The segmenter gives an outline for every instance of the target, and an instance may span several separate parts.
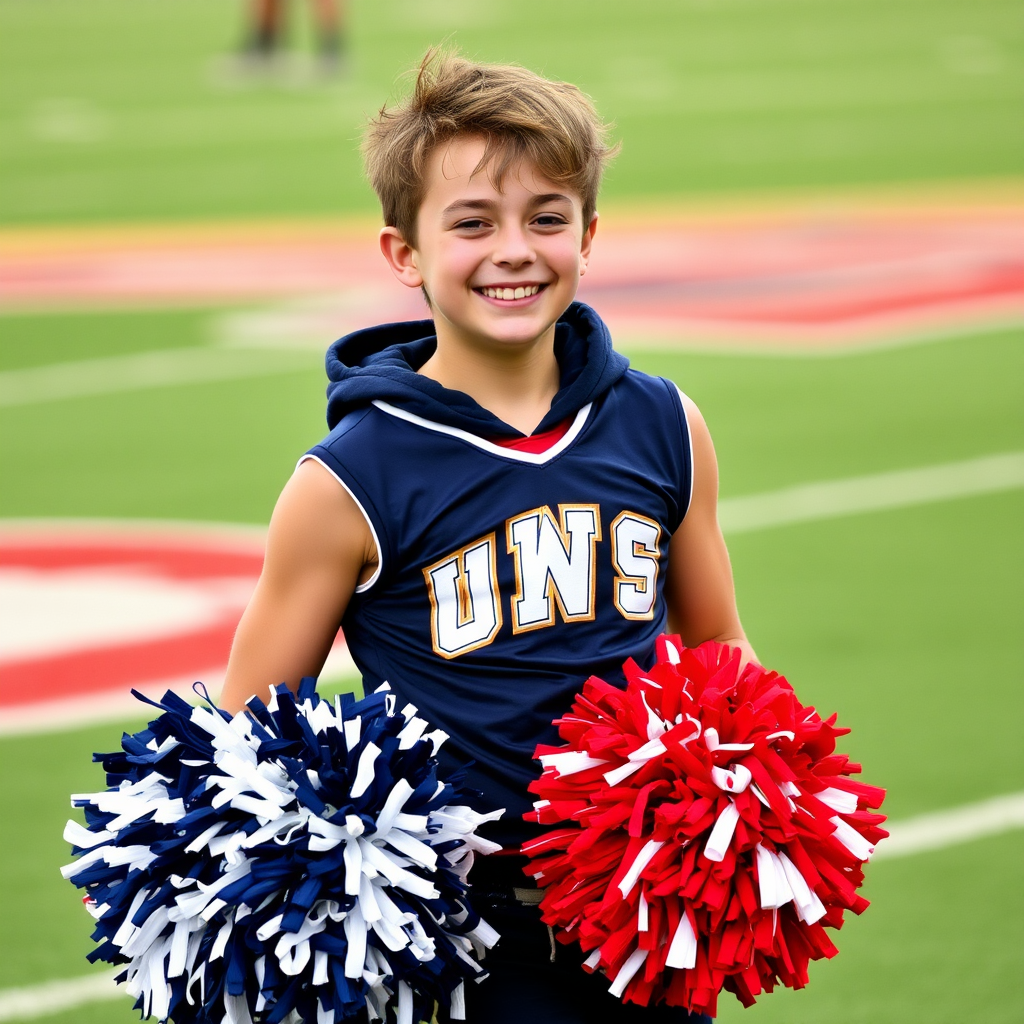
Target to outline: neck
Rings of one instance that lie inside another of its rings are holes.
[[[449,389],[463,392],[500,419],[527,435],[531,434],[547,413],[559,388],[560,376],[558,364],[554,354],[555,325],[532,342],[498,347],[493,343],[477,344],[456,334],[439,318],[436,324],[438,342],[436,352],[418,371]]]

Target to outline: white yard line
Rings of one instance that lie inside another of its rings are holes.
[[[774,327],[762,328],[758,335],[731,333],[722,324],[714,334],[701,323],[688,324],[685,331],[671,332],[621,328],[615,330],[616,347],[627,355],[672,352],[683,352],[720,357],[787,359],[835,359],[877,354],[881,352],[965,338],[976,338],[1020,330],[1024,324],[1020,307],[1010,309],[991,309],[959,322],[944,318],[941,322],[916,322],[899,317],[882,317],[869,324],[843,325],[833,328],[793,329],[783,332]]]
[[[924,814],[886,826],[891,836],[880,844],[872,860],[897,858],[939,849],[1017,829],[1024,828],[1024,792],[1003,795],[949,810]]]
[[[945,848],[978,839],[1024,828],[1024,792],[997,797],[945,811],[926,814],[887,825],[892,835],[879,846],[872,860],[891,859]],[[31,1020],[94,1002],[125,998],[124,992],[113,984],[114,970],[73,979],[53,981],[34,986],[0,990],[0,1022]]]
[[[123,690],[38,701],[24,706],[8,706],[0,710],[0,739],[9,736],[51,734],[78,730],[102,723],[118,723],[119,727],[132,723],[135,729],[158,714],[155,709],[136,700],[127,687]],[[196,679],[204,680],[213,694],[217,694],[223,682],[224,665],[209,669],[198,669],[189,675],[157,680],[141,680],[131,685],[153,699],[160,700],[168,689],[190,702],[199,700],[192,687]]]
[[[320,363],[307,352],[234,350],[210,347],[197,347],[154,351],[11,370],[0,372],[0,408],[21,406],[159,387],[246,378],[315,369]]]
[[[49,734],[79,730],[95,724],[114,722],[125,724],[134,721],[141,723],[154,717],[154,709],[140,702],[127,690],[38,701],[28,705],[0,708],[0,739],[7,736]],[[199,669],[188,675],[153,681],[140,680],[132,685],[153,699],[160,699],[168,688],[193,703],[197,700],[193,685],[195,679],[202,679],[216,699],[223,683],[224,665],[206,669]],[[347,648],[343,645],[331,649],[319,677],[321,686],[344,685],[360,681],[358,671]]]
[[[722,499],[719,503],[719,519],[724,532],[731,535],[773,527],[918,505],[963,497],[1015,490],[1024,487],[1024,452],[1011,452],[916,469],[897,471],[802,485],[750,496]]]
[[[116,986],[113,980],[118,971],[105,971],[72,979],[50,981],[39,985],[0,990],[0,1022],[29,1020],[76,1008],[92,1002],[126,998],[124,991]]]

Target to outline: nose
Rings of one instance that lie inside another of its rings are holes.
[[[521,225],[517,223],[502,226],[495,239],[496,244],[492,256],[492,260],[495,264],[511,268],[518,268],[530,264],[536,260],[536,254],[529,238]]]

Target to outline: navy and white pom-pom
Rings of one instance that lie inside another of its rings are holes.
[[[268,706],[255,698],[234,718],[215,707],[194,707],[169,691],[158,706],[164,713],[145,730],[122,738],[123,751],[93,756],[107,770],[108,791],[72,796],[73,806],[84,807],[87,828],[71,820],[63,834],[79,859],[61,870],[64,876],[85,890],[99,945],[88,958],[127,966],[119,977],[143,1014],[182,1024],[336,1024],[353,1017],[413,1023],[430,1019],[439,1005],[454,1019],[464,1019],[464,982],[486,976],[477,960],[498,936],[469,906],[466,879],[475,854],[498,849],[474,831],[502,813],[481,814],[460,803],[459,779],[439,780],[435,755],[447,736],[419,718],[411,704],[396,713],[394,696],[385,689],[357,702],[348,694],[330,703],[318,697],[313,680],[304,680],[296,696],[280,686]]]

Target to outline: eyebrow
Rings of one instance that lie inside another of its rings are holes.
[[[484,199],[476,200],[458,200],[445,208],[442,215],[449,215],[463,211],[480,211],[492,209],[495,204],[493,200]],[[530,201],[530,205],[535,207],[554,202],[563,202],[571,205],[571,199],[566,195],[559,193],[538,194]]]
[[[531,202],[532,205],[543,205],[548,203],[561,201],[571,205],[571,198],[565,195],[558,193],[538,194]]]

